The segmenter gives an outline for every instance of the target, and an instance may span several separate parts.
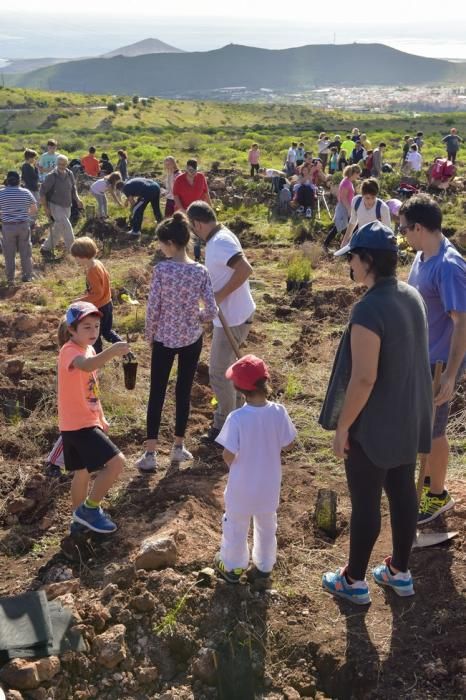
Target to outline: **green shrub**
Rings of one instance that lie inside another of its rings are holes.
[[[297,254],[292,256],[288,263],[287,270],[287,281],[292,282],[305,282],[311,280],[311,261],[301,254]]]

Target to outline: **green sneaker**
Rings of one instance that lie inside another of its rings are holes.
[[[220,576],[226,581],[230,583],[239,583],[242,576],[244,572],[244,568],[236,568],[231,570],[227,570],[220,556],[220,552],[217,552],[214,558],[214,565],[215,569]]]
[[[421,525],[430,522],[453,507],[455,502],[454,501],[446,490],[440,496],[434,495],[424,489],[421,500],[418,516],[418,524]]]

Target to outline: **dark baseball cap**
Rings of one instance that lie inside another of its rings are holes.
[[[20,181],[20,176],[18,172],[14,171],[8,171],[6,178],[4,182],[4,185],[8,186],[14,186],[19,185]]]
[[[376,250],[382,250],[398,252],[398,247],[396,243],[396,238],[392,229],[378,221],[373,221],[361,227],[351,239],[348,244],[334,253],[335,257],[344,255],[358,248],[362,248]]]

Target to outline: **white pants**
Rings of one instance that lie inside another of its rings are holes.
[[[277,522],[277,512],[252,515],[246,515],[226,512],[223,517],[223,527],[220,556],[227,570],[238,568],[246,568],[249,563],[248,535],[251,517],[253,518],[253,541],[252,560],[254,564],[261,572],[271,572],[276,562],[277,542],[276,538]]]

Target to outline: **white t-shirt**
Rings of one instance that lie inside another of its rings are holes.
[[[291,146],[288,150],[287,157],[287,162],[291,163],[295,163],[297,159],[297,155],[296,151],[297,150],[292,147]]]
[[[422,167],[422,154],[417,151],[409,151],[406,160],[409,164],[413,171],[417,172],[421,171]]]
[[[275,512],[278,508],[281,482],[281,449],[291,443],[296,436],[297,432],[284,406],[280,404],[268,401],[266,405],[261,407],[253,406],[247,404],[229,414],[216,441],[236,456],[230,467],[228,480],[224,495],[226,512],[250,515]]]
[[[374,206],[369,209],[365,208],[364,200],[362,200],[357,210],[355,209],[355,205],[361,195],[358,195],[352,199],[351,206],[351,211],[350,224],[356,224],[357,222],[359,228],[366,224],[377,220],[377,198],[374,205]],[[380,215],[381,223],[391,228],[391,221],[389,208],[382,200],[378,200],[382,202],[380,206]]]
[[[227,265],[228,261],[236,255],[243,252],[239,239],[228,229],[223,227],[206,242],[205,257],[205,263],[210,275],[214,292],[221,290],[230,279],[235,271]],[[247,279],[241,286],[226,297],[219,305],[229,326],[237,326],[243,324],[253,313],[256,307],[250,291],[249,281]],[[221,323],[217,316],[213,322],[215,326],[221,327]]]
[[[101,178],[92,183],[90,190],[93,194],[103,195],[111,188],[108,182],[105,178]]]

